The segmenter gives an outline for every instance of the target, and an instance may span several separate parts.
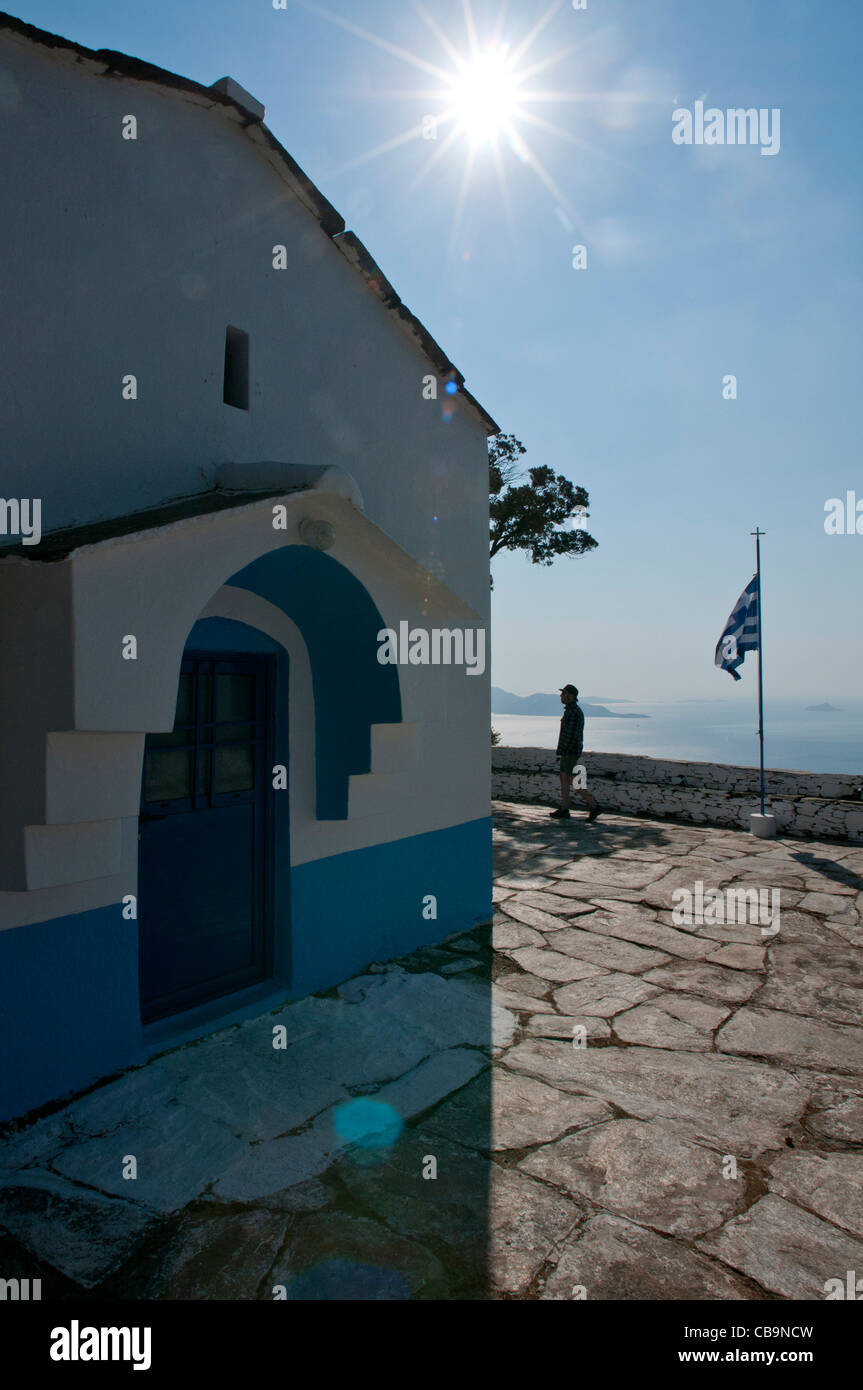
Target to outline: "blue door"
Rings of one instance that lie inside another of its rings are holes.
[[[142,1020],[151,1021],[250,985],[269,973],[266,795],[269,711],[272,707],[272,663],[265,658],[197,654],[182,661],[174,731],[146,737],[139,833],[139,959]]]

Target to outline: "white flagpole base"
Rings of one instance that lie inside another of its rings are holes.
[[[776,834],[776,823],[775,816],[771,814],[750,813],[750,832],[757,837],[766,839],[775,838]]]

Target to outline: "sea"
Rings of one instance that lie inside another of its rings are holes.
[[[757,707],[750,714],[738,701],[713,700],[643,703],[632,701],[614,704],[622,712],[649,716],[641,719],[587,716],[585,722],[585,751],[637,754],[651,757],[716,762],[748,767],[758,767]],[[765,709],[765,766],[774,769],[837,773],[863,777],[863,701],[834,700],[836,711],[807,711],[802,701],[772,701]],[[501,746],[555,748],[561,716],[501,715],[492,713],[492,726],[501,736]]]

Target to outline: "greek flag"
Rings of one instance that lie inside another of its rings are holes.
[[[714,665],[728,671],[735,681],[740,680],[737,668],[743,663],[746,651],[757,650],[760,638],[758,592],[758,578],[756,574],[738,598],[716,647]]]

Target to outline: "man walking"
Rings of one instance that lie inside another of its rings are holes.
[[[582,752],[584,732],[584,714],[577,702],[578,690],[573,684],[567,684],[560,690],[560,699],[565,708],[560,725],[560,733],[556,752],[560,757],[561,808],[550,813],[552,818],[564,820],[570,818],[569,803],[571,784],[574,771]],[[597,818],[601,809],[598,802],[586,789],[576,788],[578,795],[584,799],[589,808],[587,819],[590,823]]]

